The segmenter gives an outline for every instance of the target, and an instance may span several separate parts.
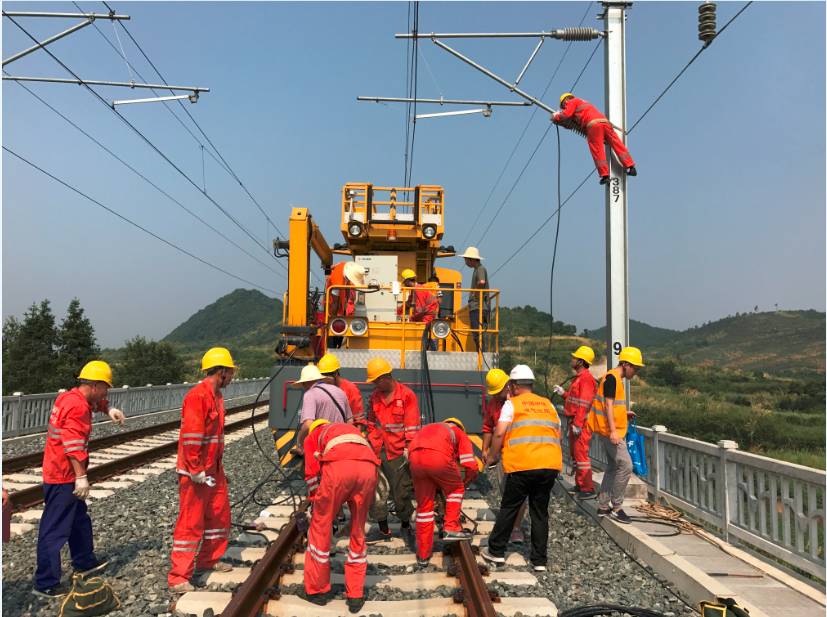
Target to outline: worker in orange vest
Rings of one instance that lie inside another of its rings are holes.
[[[367,549],[365,541],[365,526],[369,509],[374,498],[379,460],[368,442],[352,424],[332,423],[325,419],[318,419],[312,423],[305,445],[305,475],[312,512],[304,561],[304,582],[308,600],[321,606],[330,601],[330,548],[333,523],[343,504],[347,503],[351,515],[350,540],[344,567],[345,575],[346,603],[351,613],[358,613],[364,605],[364,583],[367,566]]]
[[[396,509],[396,514],[401,522],[401,534],[406,541],[412,541],[410,521],[413,510],[412,502],[413,490],[410,469],[408,464],[409,444],[421,428],[421,418],[417,398],[412,390],[393,378],[391,365],[383,358],[375,357],[369,360],[366,369],[368,382],[373,383],[375,387],[369,399],[367,411],[367,418],[370,443],[381,460],[382,472],[387,479]],[[371,514],[378,522],[380,539],[392,537],[388,525],[388,509],[384,500],[377,500]]]
[[[584,133],[587,137],[589,149],[600,177],[601,186],[609,182],[609,165],[606,156],[606,144],[609,144],[624,167],[627,175],[636,176],[637,172],[634,161],[625,145],[615,132],[615,128],[604,115],[592,103],[576,97],[569,91],[560,96],[561,111],[555,113],[552,118],[555,123]]]
[[[473,537],[460,526],[460,516],[465,487],[478,476],[478,468],[472,445],[460,420],[456,418],[449,418],[443,421],[424,426],[410,443],[410,467],[417,504],[416,525],[417,551],[417,564],[421,567],[427,566],[432,555],[435,516],[434,499],[437,489],[445,495],[444,536],[445,541],[467,540]]]
[[[320,372],[325,378],[326,382],[336,386],[344,392],[351,409],[353,423],[364,430],[367,427],[363,400],[361,392],[355,384],[341,376],[340,371],[341,366],[337,357],[332,353],[328,353],[321,357],[317,365]]]
[[[481,557],[495,564],[504,564],[506,547],[518,513],[524,501],[528,499],[531,524],[531,542],[530,559],[534,570],[540,572],[546,571],[549,521],[549,505],[551,490],[562,467],[560,420],[553,405],[547,398],[532,393],[535,376],[527,365],[516,365],[509,375],[510,399],[503,405],[486,462],[487,466],[495,463],[502,452],[502,463],[506,478],[500,508],[486,548],[481,551]]]
[[[219,561],[227,549],[231,518],[227,479],[223,467],[225,406],[221,390],[229,385],[237,369],[229,351],[221,346],[208,349],[202,358],[201,369],[207,376],[188,392],[182,405],[177,464],[179,487],[179,513],[173,534],[172,566],[167,578],[171,592],[181,593],[195,590],[190,582],[195,570],[227,572],[233,569],[230,565]]]
[[[607,372],[601,380],[591,406],[587,422],[591,431],[599,436],[606,455],[607,463],[598,498],[598,516],[609,516],[620,523],[629,524],[631,520],[622,509],[625,491],[632,474],[632,464],[625,440],[629,415],[623,379],[631,380],[644,365],[641,350],[635,347],[625,347],[619,353],[617,367]]]
[[[589,346],[581,346],[571,354],[572,358],[571,368],[575,371],[576,375],[568,391],[557,385],[553,385],[553,391],[564,399],[564,413],[568,420],[568,435],[571,455],[575,465],[575,484],[576,496],[581,499],[591,499],[595,497],[591,466],[590,447],[592,432],[585,423],[596,391],[596,381],[588,370],[595,357],[594,351]]]

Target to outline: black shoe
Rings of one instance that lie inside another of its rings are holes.
[[[392,538],[392,534],[390,530],[384,531],[381,529],[372,529],[367,535],[365,540],[367,544],[371,544],[379,542],[387,542]]]
[[[416,565],[418,569],[422,569],[427,568],[430,564],[430,558],[422,559],[417,557]]]
[[[609,180],[609,176],[601,176],[599,182],[600,185],[604,185],[608,184]]]
[[[31,591],[34,595],[45,598],[52,598],[56,599],[65,597],[69,593],[70,589],[66,584],[59,584],[47,590],[40,590],[35,588]]]
[[[354,614],[359,612],[363,607],[365,603],[365,597],[361,597],[359,598],[347,598],[346,602],[349,612]]]
[[[596,498],[596,493],[593,491],[578,491],[574,496],[579,500],[588,500]]]
[[[608,507],[604,508],[603,507],[599,507],[597,511],[597,516],[600,517],[604,517],[608,516],[612,514],[612,510]]]
[[[87,569],[81,570],[75,569],[72,574],[84,577],[96,574],[100,574],[109,564],[109,559],[104,561],[100,561],[95,565]]]
[[[329,602],[330,598],[330,593],[320,593],[318,594],[307,594],[307,600],[312,603],[320,606],[324,606]]]
[[[631,166],[627,168],[626,169],[626,174],[629,176],[635,176],[637,175],[637,171],[635,166]]]
[[[611,512],[610,517],[614,520],[620,523],[626,524],[630,524],[632,522],[630,517],[619,507]]]

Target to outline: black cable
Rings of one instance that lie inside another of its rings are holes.
[[[557,617],[592,617],[618,615],[631,615],[635,617],[665,617],[665,613],[645,608],[606,604],[582,606],[568,609],[559,613]]]
[[[413,101],[412,105],[411,120],[412,124],[410,134],[410,152],[407,161],[408,167],[405,186],[409,186],[413,181],[412,177],[414,156],[414,152],[416,129],[416,120],[417,104],[416,100],[418,92],[418,39],[416,36],[418,32],[419,18],[419,0],[414,3],[414,10],[412,35],[414,35],[412,41],[413,42],[411,63],[412,71],[412,95]]]
[[[112,209],[73,186],[30,161],[4,145],[2,148],[7,152],[36,170],[91,202],[95,204],[129,224],[144,232],[174,249],[192,258],[209,267],[246,284],[253,286],[267,293],[274,291],[259,285],[232,273],[194,254],[153,232]]]
[[[272,251],[258,241],[259,240],[214,199],[210,196],[191,178],[134,125],[124,116],[108,103],[103,97],[81,78],[61,60],[47,47],[42,47],[43,51],[47,54],[78,81],[102,103],[105,107],[111,111],[125,124],[195,188],[201,193],[242,231],[258,246],[270,256]],[[4,13],[5,17],[35,43],[39,43],[35,37],[12,17]]]
[[[275,270],[267,264],[260,260],[238,244],[184,205],[115,153],[78,125],[46,101],[22,82],[15,82],[45,106],[89,139],[108,154],[142,179],[160,193],[225,240],[275,274],[283,276],[281,272]],[[2,73],[9,74],[4,69]]]
[[[561,204],[561,156],[560,135],[559,126],[556,126],[557,160],[557,210],[558,214],[556,228],[553,245],[552,258],[550,273],[549,294],[549,312],[550,316],[549,323],[549,335],[547,352],[550,354],[552,345],[553,329],[553,290],[554,274],[561,218],[560,214]]]

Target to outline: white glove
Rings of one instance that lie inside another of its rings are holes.
[[[553,388],[554,393],[555,393],[561,396],[565,393],[565,390],[559,385],[554,385]]]
[[[207,477],[205,471],[202,471],[195,474],[190,474],[190,477],[193,482],[197,484],[202,484],[206,483],[206,479]]]
[[[582,431],[581,427],[576,426],[572,426],[572,434],[576,436],[578,436],[580,435]]]
[[[79,499],[84,500],[88,497],[90,489],[86,474],[82,476],[78,476],[75,481],[73,495]]]
[[[116,408],[109,408],[108,415],[113,422],[119,425],[123,425],[126,418],[124,412]]]

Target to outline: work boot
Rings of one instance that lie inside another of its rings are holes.
[[[32,590],[33,595],[45,598],[63,598],[69,593],[70,589],[68,585],[61,583],[53,587],[45,590],[41,590],[36,588]]]
[[[330,598],[330,592],[325,593],[311,594],[307,594],[307,600],[319,606],[324,606],[329,602]]]
[[[444,533],[444,542],[451,542],[465,540],[470,540],[473,538],[473,534],[466,530],[462,529],[457,531],[452,531],[446,530]]]
[[[371,544],[379,542],[385,542],[389,541],[392,537],[392,533],[389,529],[385,530],[380,529],[373,529],[367,534],[365,539],[366,543]]]
[[[596,498],[596,493],[593,491],[578,491],[575,496],[579,500],[588,500]]]
[[[350,613],[356,614],[362,609],[365,603],[365,599],[366,598],[362,597],[358,598],[346,598],[346,604]]]
[[[609,180],[609,176],[601,176],[599,182],[600,185],[604,185],[608,184]]]
[[[635,166],[631,166],[627,168],[626,169],[626,174],[629,176],[635,176],[637,175],[637,171]]]
[[[610,517],[614,520],[620,523],[625,524],[630,524],[632,521],[630,517],[624,512],[622,508],[617,508],[611,512]]]
[[[195,587],[188,581],[183,582],[169,586],[169,591],[173,593],[185,593],[195,591]]]
[[[426,558],[424,559],[417,557],[416,565],[418,569],[422,569],[427,568],[430,564],[430,558]]]

